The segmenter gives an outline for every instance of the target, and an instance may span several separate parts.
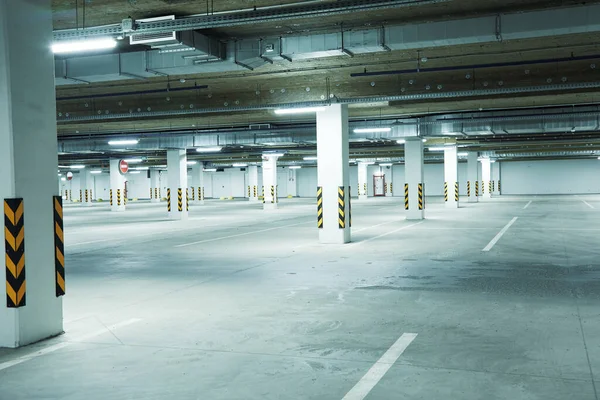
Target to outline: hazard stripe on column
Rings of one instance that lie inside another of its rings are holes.
[[[345,190],[344,186],[340,186],[339,188],[338,186],[338,227],[343,230],[346,226],[345,203]]]
[[[110,204],[112,207],[113,203],[113,191],[111,188],[109,192],[110,200]]]
[[[446,182],[444,182],[444,198],[445,202],[448,202],[448,183]]]
[[[167,204],[168,212],[171,212],[171,189],[169,188],[167,188]]]
[[[183,212],[183,199],[182,188],[178,188],[178,210],[179,212]]]
[[[117,189],[117,206],[120,206],[121,204],[121,190],[119,189]]]
[[[158,188],[154,188],[154,193],[155,199],[160,199],[160,197],[158,195]]]
[[[467,181],[467,197],[470,197],[471,195],[471,182],[469,181]]]
[[[424,209],[423,192],[423,185],[424,184],[420,183],[418,185],[418,208],[419,210],[423,210]]]
[[[322,191],[322,187],[318,187],[317,190],[317,217],[318,228],[321,229],[323,228],[323,204]]]
[[[54,233],[55,255],[55,272],[56,286],[55,284],[56,297],[64,296],[66,292],[65,281],[65,271],[64,248],[63,214],[62,199],[58,196],[53,196],[54,216]]]
[[[409,186],[410,185],[406,184],[404,186],[404,192],[405,200],[404,202],[405,210],[408,210],[409,208]]]
[[[190,189],[186,188],[186,211],[189,211],[189,190]]]
[[[22,198],[4,199],[5,253],[6,279],[7,308],[18,308],[26,305],[26,289],[24,228],[24,207]]]
[[[475,196],[478,197],[479,197],[479,182],[477,181],[475,181]]]
[[[459,183],[457,182],[455,182],[455,201],[458,202],[459,202]]]

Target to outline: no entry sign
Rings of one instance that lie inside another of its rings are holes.
[[[71,172],[67,172],[67,180],[71,181],[73,178],[73,173]]]
[[[129,165],[128,165],[127,161],[123,160],[120,160],[119,165],[119,169],[120,173],[124,175],[125,174],[127,173],[129,169]]]

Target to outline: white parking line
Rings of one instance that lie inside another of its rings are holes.
[[[190,246],[200,244],[217,241],[227,239],[243,236],[255,234],[270,231],[272,230],[288,228],[289,227],[312,223],[312,221],[306,222],[271,228],[261,230],[232,235],[227,236],[208,239],[179,245],[173,246],[177,248]]]
[[[67,342],[63,342],[49,346],[38,351],[23,356],[13,360],[2,363],[0,363],[0,371],[36,358],[56,351],[78,342],[84,341],[110,332],[114,329],[132,324],[141,321],[141,319],[133,318],[128,320],[120,322],[92,333],[75,338],[71,341]]]
[[[533,201],[529,201],[523,208],[523,209],[527,209],[532,202]]]
[[[397,222],[399,221],[395,220],[391,220],[393,221],[389,221],[371,226],[362,228],[357,230],[352,230],[353,235],[355,233],[356,233],[369,229],[381,226],[392,223]]]
[[[398,359],[417,336],[417,333],[404,333],[369,370],[361,379],[341,400],[363,400],[371,391]]]
[[[581,201],[589,207],[593,209],[596,208],[584,200]]]
[[[358,242],[352,244],[349,246],[357,246],[371,241],[400,231],[407,229],[425,222],[426,221],[420,221],[420,222],[402,227],[397,229],[377,236]]]
[[[490,251],[499,240],[514,223],[518,218],[519,217],[514,217],[507,225],[503,227],[501,231],[494,237],[482,251],[486,252]]]

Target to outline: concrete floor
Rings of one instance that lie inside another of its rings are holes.
[[[65,335],[18,350],[0,349],[0,399],[18,400],[221,399],[445,399],[540,399],[599,400],[595,387],[600,385],[600,267],[597,258],[600,235],[600,196],[551,196],[543,197],[504,197],[449,210],[437,198],[428,201],[427,220],[417,225],[404,219],[401,197],[353,202],[353,245],[318,245],[314,200],[283,200],[279,211],[263,212],[259,203],[210,201],[204,206],[192,206],[189,222],[166,221],[164,205],[132,204],[125,214],[110,213],[104,204],[86,210],[76,205],[65,207],[67,271],[67,295],[65,299]],[[366,397],[344,397],[404,332],[418,335]],[[489,252],[481,251],[514,216],[519,217]],[[28,355],[34,356],[8,368],[6,362]]]

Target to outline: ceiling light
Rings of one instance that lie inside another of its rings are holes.
[[[401,144],[405,144],[406,141],[403,139],[401,139],[396,141],[398,142],[396,143]]]
[[[66,179],[67,178],[63,177],[62,176],[61,181],[66,181]]]
[[[387,167],[394,165],[391,163],[382,163],[378,165],[382,166]]]
[[[84,169],[85,167],[85,165],[72,165],[68,168],[73,169]]]
[[[53,53],[58,54],[73,53],[78,52],[98,50],[111,49],[116,47],[117,41],[112,38],[98,38],[96,39],[90,39],[70,41],[59,41],[52,44],[52,49]]]
[[[466,157],[470,154],[467,152],[458,152],[457,155],[459,157]]]
[[[62,176],[62,174],[60,173],[58,173],[58,176]]]
[[[187,161],[187,165],[196,165],[197,163],[197,161]]]
[[[245,163],[233,163],[232,166],[235,167],[246,167],[249,165]]]
[[[202,147],[196,148],[196,151],[202,153],[218,152],[222,150],[222,147],[220,146],[214,146],[212,147]]]
[[[145,166],[147,167],[137,167],[133,169],[135,170],[141,171],[145,170],[149,170],[149,167]]]
[[[314,161],[318,160],[318,157],[314,156],[306,156],[308,157],[304,157],[303,160],[308,161]]]
[[[495,163],[497,161],[495,160],[490,160],[491,163]]]
[[[454,146],[457,144],[455,143],[446,143],[443,145],[448,146]]]
[[[427,149],[430,151],[443,151],[446,149],[443,147],[431,147]]]
[[[263,153],[263,157],[282,157],[285,155],[282,153]]]
[[[215,168],[208,168],[210,169],[205,169],[202,171],[207,172],[215,172],[218,170]]]
[[[113,146],[126,145],[133,145],[138,144],[139,140],[135,139],[130,139],[126,140],[112,140],[108,142],[108,144]]]
[[[132,158],[124,160],[129,163],[138,163],[143,162],[143,159],[141,158]]]
[[[379,128],[358,128],[353,130],[354,133],[371,133],[390,132],[391,130],[391,128],[387,127],[381,127]]]
[[[427,142],[427,139],[423,138],[422,141],[423,143]]]
[[[94,170],[89,172],[92,174],[100,174],[103,172],[100,170]]]
[[[57,166],[60,168],[69,168],[69,166],[59,165]]]
[[[128,173],[133,174],[139,174],[142,172],[140,171],[131,171]]]
[[[291,108],[277,109],[273,112],[278,115],[300,114],[305,113],[314,113],[316,112],[325,110],[326,107],[322,106],[320,107],[309,107]]]
[[[300,169],[303,167],[296,165],[294,166],[289,166],[289,169]]]

